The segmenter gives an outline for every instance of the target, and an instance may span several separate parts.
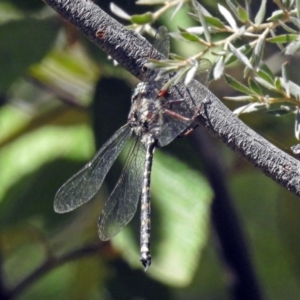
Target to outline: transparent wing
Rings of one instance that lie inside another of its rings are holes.
[[[109,170],[132,133],[131,129],[127,124],[122,127],[108,140],[96,154],[92,160],[66,182],[58,191],[54,200],[54,210],[59,213],[63,213],[71,211],[87,202],[96,194],[103,182]]]
[[[210,78],[210,75],[212,67],[212,64],[209,59],[203,58],[199,61],[199,66],[195,76],[194,79],[198,81],[203,84],[203,85],[208,86]]]
[[[125,225],[132,219],[136,212],[139,199],[141,192],[146,152],[145,146],[138,140],[135,144],[127,159],[124,169],[114,189],[106,203],[103,209],[98,223],[99,229],[99,238],[104,241],[110,239],[120,232]]]
[[[170,110],[176,114],[172,115],[165,112],[163,118],[163,123],[161,133],[158,139],[159,146],[164,146],[168,144],[172,141],[192,124],[202,103],[206,96],[204,89],[198,89],[202,91],[202,97],[198,98],[193,98],[192,96],[191,89],[201,84],[206,86],[209,84],[210,74],[212,66],[211,62],[207,59],[204,58],[200,60],[197,72],[196,71],[195,80],[199,82],[193,81],[186,87],[183,86],[180,91],[176,86],[171,87],[171,89],[175,90],[179,101],[175,102],[170,99],[170,104],[166,108]]]
[[[170,47],[170,40],[167,28],[164,26],[160,26],[162,27],[159,27],[157,32],[156,35],[154,45],[153,45],[156,50],[157,50],[167,58],[168,58]]]

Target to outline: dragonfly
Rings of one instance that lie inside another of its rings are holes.
[[[171,93],[162,89],[165,83],[170,79],[170,75],[166,75],[157,80],[157,74],[148,68],[145,81],[138,84],[132,95],[130,110],[127,123],[123,126],[103,145],[90,162],[63,184],[56,194],[54,201],[54,210],[59,213],[65,213],[73,210],[91,200],[99,190],[108,172],[132,135],[135,135],[135,140],[131,147],[121,174],[113,190],[104,205],[98,223],[99,238],[103,241],[109,240],[119,233],[134,217],[140,199],[141,205],[140,259],[146,271],[151,264],[150,241],[150,233],[151,225],[150,216],[151,212],[150,199],[150,189],[151,173],[154,151],[156,147],[162,147],[167,145],[190,128],[195,118],[195,114],[201,105],[201,101],[184,100],[188,98],[188,86],[186,87],[187,93],[182,99],[172,99]],[[166,27],[159,27],[153,47],[167,59],[170,46],[169,36]],[[195,78],[207,87],[211,65],[209,60],[201,59]],[[173,90],[177,86],[172,86],[168,88]],[[149,58],[153,58],[150,52]]]

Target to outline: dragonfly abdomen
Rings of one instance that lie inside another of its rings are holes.
[[[141,195],[141,220],[140,243],[140,259],[144,267],[146,271],[151,263],[150,242],[151,220],[150,221],[151,208],[150,193],[151,173],[153,158],[155,147],[155,139],[149,134],[142,140],[146,147],[146,153],[144,169],[142,190]]]

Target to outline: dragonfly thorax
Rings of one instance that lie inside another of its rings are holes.
[[[133,95],[132,100],[133,101],[131,110],[129,114],[128,119],[129,124],[137,136],[142,136],[146,134],[152,135],[154,139],[158,139],[160,135],[162,129],[163,119],[164,103],[164,99],[157,97],[153,99],[148,96],[149,85],[141,82],[136,89]]]

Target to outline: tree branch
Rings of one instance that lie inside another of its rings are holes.
[[[81,248],[68,253],[60,257],[50,257],[41,265],[22,281],[9,293],[8,292],[9,297],[7,299],[15,298],[21,294],[24,290],[36,281],[51,271],[59,266],[64,265],[65,263],[87,257],[93,255],[101,253],[106,247],[104,243],[97,243],[97,244],[85,246]]]
[[[193,81],[189,87],[189,90],[191,99],[200,99],[205,100],[203,108],[198,119],[199,124],[203,126],[216,137],[220,138],[224,143],[244,157],[248,161],[274,180],[293,193],[300,196],[300,163],[295,159],[274,146],[250,129],[227,109],[219,99],[200,83]],[[131,73],[142,81],[144,74],[143,65],[147,62],[147,58],[153,48],[149,42],[139,35],[127,29],[105,13],[97,6],[92,2],[88,0],[43,0],[48,4],[64,18],[68,20],[72,23],[93,42]],[[184,86],[179,84],[177,87],[180,93],[172,91],[173,99],[180,99],[175,97],[184,94]],[[157,51],[154,51],[155,58],[159,59],[161,57]]]

